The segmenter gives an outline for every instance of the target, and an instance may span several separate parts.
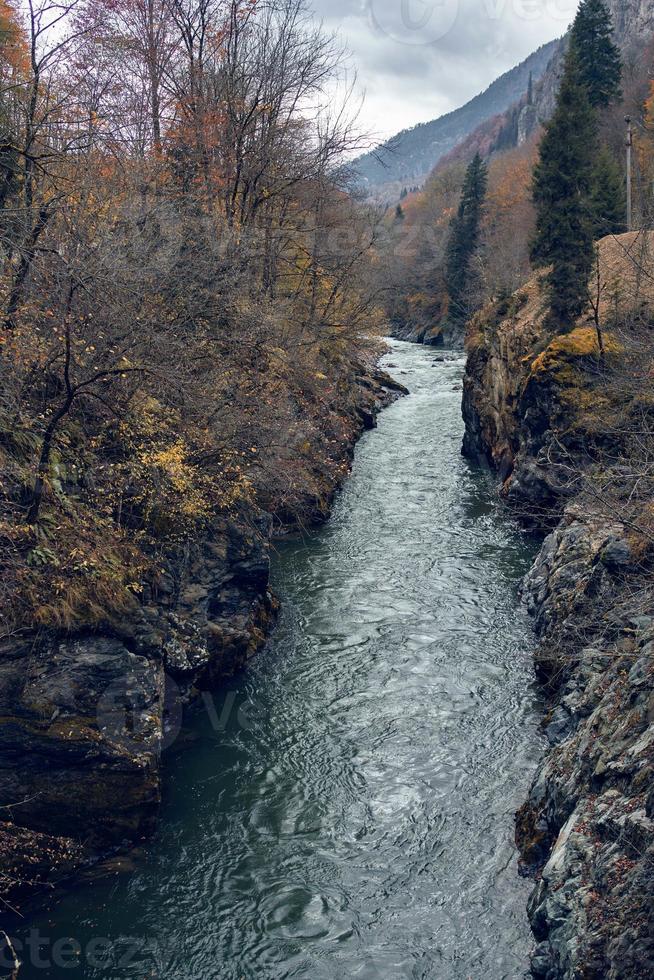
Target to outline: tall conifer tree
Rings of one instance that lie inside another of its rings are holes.
[[[594,166],[597,153],[597,119],[582,78],[575,47],[571,46],[568,52],[556,108],[541,143],[539,160],[534,171],[533,196],[537,211],[537,227],[532,249],[532,259],[535,265],[552,267],[547,276],[552,317],[558,329],[569,329],[585,308],[588,298],[588,284],[594,256],[594,225],[590,199],[592,193]]]
[[[570,43],[576,54],[579,65],[580,76],[587,89],[590,102],[594,107],[605,107],[619,99],[622,68],[620,53],[613,40],[613,30],[610,12],[604,0],[581,0],[572,29]]]
[[[467,168],[464,179],[461,197],[457,213],[452,220],[446,255],[446,281],[450,304],[450,314],[453,320],[462,321],[466,319],[471,307],[469,296],[470,280],[470,262],[478,245],[480,225],[487,187],[488,175],[487,168],[478,152]]]

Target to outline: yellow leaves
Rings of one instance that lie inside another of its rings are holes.
[[[161,517],[166,513],[169,517],[186,519],[193,522],[207,517],[210,511],[205,474],[188,462],[188,451],[186,445],[179,440],[169,445],[141,453],[140,462],[147,472],[142,475],[141,486],[143,498],[148,512],[152,515],[156,509]],[[148,477],[147,470],[152,471]]]
[[[179,471],[183,465],[185,454],[185,449],[181,443],[178,443],[165,449],[155,452],[143,454],[141,458],[142,462],[146,465],[152,465],[160,468],[172,474]]]
[[[122,437],[131,443],[141,443],[159,436],[164,426],[164,408],[158,400],[146,394],[138,393],[133,401],[131,414],[123,418],[120,423],[119,429]]]
[[[160,450],[142,454],[141,461],[145,466],[155,467],[167,476],[172,486],[182,494],[188,492],[193,484],[193,468],[187,464],[187,449],[181,441]]]
[[[236,478],[226,485],[221,493],[220,504],[221,509],[225,510],[229,510],[239,503],[253,501],[255,493],[253,484],[250,478],[240,472]]]

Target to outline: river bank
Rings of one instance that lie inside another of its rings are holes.
[[[203,533],[161,553],[155,582],[145,581],[137,599],[121,617],[107,617],[89,628],[82,617],[61,630],[20,631],[2,641],[0,663],[0,795],[3,810],[0,825],[0,900],[7,913],[18,914],[46,899],[54,887],[112,855],[119,854],[150,836],[156,827],[161,798],[162,751],[180,727],[182,708],[203,690],[213,690],[244,667],[261,648],[276,617],[279,604],[270,587],[270,546],[273,535],[293,527],[319,523],[327,518],[336,492],[348,475],[355,446],[362,432],[374,425],[377,414],[406,390],[372,363],[362,363],[334,382],[340,392],[335,409],[319,417],[315,448],[304,448],[304,458],[316,460],[301,483],[294,484],[292,509],[276,487],[204,522]],[[263,509],[266,503],[276,506],[273,514]]]
[[[654,623],[652,612],[652,553],[647,514],[649,495],[632,494],[633,509],[626,500],[633,463],[626,438],[636,411],[642,440],[647,438],[650,407],[639,383],[630,389],[629,348],[637,337],[632,326],[617,334],[606,333],[606,361],[597,360],[595,328],[582,323],[569,334],[554,338],[543,324],[543,302],[537,277],[507,302],[490,306],[473,320],[467,341],[468,359],[464,389],[465,451],[469,457],[486,460],[500,477],[502,495],[522,521],[547,535],[523,589],[539,638],[535,664],[549,701],[545,729],[550,746],[516,822],[524,869],[537,879],[528,910],[538,944],[532,958],[532,976],[549,980],[644,978],[654,973],[654,932],[651,915],[654,881]],[[636,235],[601,242],[602,279],[622,282],[621,303],[635,303],[637,294],[629,249],[638,248],[639,262],[644,247]],[[614,330],[622,314],[611,298]],[[601,302],[600,317],[609,319],[608,297]],[[642,372],[644,346],[633,360]]]

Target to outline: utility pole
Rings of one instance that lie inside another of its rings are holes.
[[[626,149],[627,173],[626,183],[627,193],[627,231],[631,233],[633,224],[632,217],[632,158],[633,134],[630,116],[626,116],[625,121],[627,124]]]

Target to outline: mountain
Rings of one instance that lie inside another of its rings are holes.
[[[518,66],[507,72],[490,85],[488,89],[474,98],[462,107],[428,123],[421,124],[400,133],[375,150],[357,159],[353,166],[365,188],[371,193],[383,195],[384,185],[414,186],[421,183],[441,158],[480,124],[505,111],[527,91],[530,75],[536,81],[542,77],[561,44],[561,40],[555,40],[541,47]]]
[[[537,128],[550,118],[554,109],[563,66],[566,38],[562,38],[540,77],[535,81],[528,98],[524,94],[496,116],[487,118],[461,138],[456,145],[440,156],[438,169],[455,162],[467,162],[478,152],[487,157],[496,152],[523,144]],[[612,15],[615,39],[622,52],[628,80],[633,74],[635,65],[650,55],[646,47],[654,35],[654,0],[606,0]]]
[[[654,0],[606,0],[611,13],[614,29],[614,38],[621,50],[626,70],[625,74],[627,79],[633,68],[635,62],[642,58],[646,45],[654,33]],[[533,106],[520,109],[516,137],[518,143],[523,142],[535,127],[549,119],[554,109],[563,63],[563,55],[564,45],[548,66],[534,90]]]

